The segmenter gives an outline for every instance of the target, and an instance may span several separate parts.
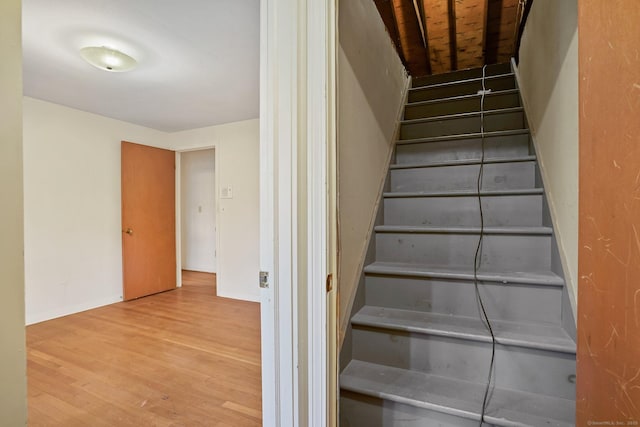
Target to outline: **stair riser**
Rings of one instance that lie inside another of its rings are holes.
[[[395,276],[383,276],[367,275],[365,279],[366,293],[366,305],[477,318],[480,314],[473,281],[419,278]],[[489,317],[496,320],[561,324],[562,287],[489,282],[479,282],[479,290]]]
[[[405,109],[404,116],[405,120],[424,118],[444,115],[449,114],[455,114],[480,111],[481,107],[481,97],[477,96],[470,99],[461,99],[435,102],[424,105],[407,105]],[[520,106],[520,99],[518,93],[510,93],[506,94],[494,94],[486,95],[484,101],[484,111],[490,110],[515,107]]]
[[[457,267],[472,268],[479,235],[447,234],[382,233],[376,233],[376,260],[384,262],[396,262],[437,265]],[[550,253],[551,237],[536,235],[484,235],[481,253],[481,267],[485,269],[498,270],[525,271],[550,270]]]
[[[404,169],[394,169],[390,171],[390,183],[392,192],[423,192],[461,190],[477,190],[477,182],[480,169],[480,165],[458,165],[451,166]],[[485,164],[483,169],[482,190],[489,190],[526,189],[535,187],[535,161],[523,162]]]
[[[481,120],[479,115],[475,115],[470,117],[465,117],[450,119],[436,120],[402,125],[400,135],[401,139],[413,139],[480,132],[481,126]],[[524,118],[522,111],[510,112],[491,114],[485,115],[484,128],[485,132],[522,129],[525,127]]]
[[[408,97],[409,103],[416,102],[434,100],[443,98],[477,94],[482,88],[482,81],[477,81],[468,83],[425,89],[410,92]],[[515,78],[511,75],[497,78],[490,78],[485,80],[485,88],[494,92],[506,90],[515,89]]]
[[[481,138],[410,144],[397,144],[396,149],[396,163],[403,164],[426,162],[434,162],[456,160],[481,159]],[[526,156],[530,154],[528,134],[485,138],[485,158],[500,158]]]
[[[340,404],[340,427],[347,427],[453,427],[478,427],[478,421],[447,414],[368,396],[348,391],[341,391]],[[489,427],[489,424],[483,424],[484,427]]]
[[[423,334],[408,333],[381,329],[363,328],[354,325],[353,336],[354,349],[353,354],[354,359],[390,366],[481,383],[486,381],[491,355],[491,344],[482,342]],[[557,352],[510,346],[497,345],[494,369],[494,383],[498,387],[537,393],[569,399],[575,399],[575,385],[567,379],[575,373],[575,355]]]
[[[386,225],[463,226],[480,226],[480,218],[478,198],[474,196],[466,196],[462,197],[423,197],[401,198],[385,198],[384,203],[384,220]],[[542,226],[542,195],[520,195],[518,196],[482,196],[483,215],[486,226]]]
[[[467,70],[462,70],[450,73],[430,75],[432,76],[419,77],[413,80],[413,87],[418,87],[457,81],[482,77],[483,73],[482,69],[469,69]],[[503,64],[488,65],[485,70],[485,76],[491,76],[508,73],[512,72],[510,64],[507,63]]]

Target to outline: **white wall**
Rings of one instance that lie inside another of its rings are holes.
[[[251,120],[168,134],[167,147],[178,151],[215,146],[215,152],[217,168],[218,206],[217,291],[219,296],[254,301],[259,301],[258,275],[259,271],[259,119]],[[232,199],[220,198],[221,188],[231,185],[232,191]]]
[[[124,140],[149,145],[161,144],[165,134],[153,130],[31,98],[24,97],[24,145],[26,316],[28,324],[120,301],[122,293],[120,158],[120,142]]]
[[[22,110],[21,105],[22,91],[21,30],[21,2],[17,0],[1,0],[0,6],[0,98],[0,292],[0,406],[0,415],[4,426],[25,426],[27,421],[26,382],[26,365],[24,313],[23,201],[22,162]]]
[[[560,250],[566,280],[575,318],[577,295],[578,234],[578,72],[577,0],[536,0],[533,4],[523,35],[520,53],[519,80],[529,123],[536,145],[536,149]]]
[[[408,82],[407,74],[389,37],[374,2],[370,0],[349,0],[339,2],[338,108],[338,133],[339,253],[339,314],[341,340],[348,323],[350,311],[362,268],[368,242],[394,142],[394,137]]]
[[[212,273],[216,273],[216,218],[215,187],[215,150],[209,149],[181,153],[180,180],[181,189],[180,193],[181,203],[181,245],[182,269]]]
[[[26,319],[29,324],[120,301],[122,292],[120,162],[120,141],[124,140],[163,148],[180,149],[216,146],[220,167],[218,173],[220,184],[232,184],[234,199],[222,200],[219,207],[218,266],[218,293],[222,296],[257,301],[259,296],[257,284],[258,264],[258,120],[254,120],[171,134],[161,132],[35,99],[24,97],[24,164]]]

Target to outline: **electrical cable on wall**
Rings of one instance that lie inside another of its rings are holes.
[[[474,284],[476,295],[481,311],[482,319],[491,336],[492,342],[492,347],[491,360],[488,373],[487,383],[483,399],[480,420],[480,427],[482,427],[483,422],[488,403],[489,392],[491,385],[495,361],[496,340],[491,323],[486,312],[483,300],[479,290],[478,276],[478,272],[481,262],[481,249],[484,237],[484,217],[481,192],[485,158],[484,111],[484,105],[485,95],[491,91],[485,88],[486,66],[485,64],[482,69],[482,85],[480,107],[481,128],[480,132],[481,138],[481,153],[480,166],[477,181],[477,194],[479,206],[480,218],[480,233],[474,259]]]

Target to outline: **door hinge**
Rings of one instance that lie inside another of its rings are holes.
[[[332,291],[333,287],[333,285],[332,274],[329,274],[326,279],[326,292],[328,293]]]
[[[268,277],[269,277],[269,273],[264,271],[261,271],[259,274],[259,282],[260,288],[269,288]]]

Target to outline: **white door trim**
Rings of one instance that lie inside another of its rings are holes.
[[[282,318],[286,330],[286,322],[291,322],[291,312],[279,313],[278,304],[282,299],[278,290],[287,285],[279,282],[275,264],[277,215],[275,199],[277,182],[275,174],[276,156],[278,105],[277,91],[278,83],[276,52],[276,11],[274,0],[260,1],[260,206],[260,270],[269,274],[268,287],[260,289],[261,316],[262,390],[263,426],[268,427],[286,426],[282,423],[283,417],[288,420],[289,425],[293,425],[293,419],[290,407],[281,407],[281,401],[291,401],[293,396],[291,370],[281,377],[280,370],[283,361],[293,367],[293,347],[283,347],[279,338]]]
[[[331,420],[328,398],[336,398],[329,388],[331,371],[328,360],[334,356],[328,352],[333,348],[328,342],[330,325],[335,325],[335,321],[328,322],[328,299],[335,296],[335,290],[329,297],[327,286],[327,275],[333,271],[332,256],[328,253],[332,228],[330,210],[330,187],[329,171],[335,171],[330,165],[330,152],[335,145],[335,65],[336,15],[335,0],[318,1],[310,0],[307,4],[306,31],[307,51],[307,104],[307,160],[308,228],[307,270],[308,276],[307,305],[309,316],[307,320],[308,333],[307,337],[308,347],[307,355],[308,369],[307,400],[309,404],[307,425],[321,427],[335,424],[335,420]]]
[[[263,421],[265,427],[310,426],[324,427],[333,423],[328,420],[327,380],[329,375],[327,345],[327,295],[325,287],[329,259],[327,255],[329,233],[328,186],[327,173],[329,144],[334,141],[335,83],[335,0],[264,0],[261,4],[260,129],[260,270],[269,273],[269,287],[261,289]]]

